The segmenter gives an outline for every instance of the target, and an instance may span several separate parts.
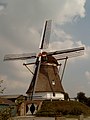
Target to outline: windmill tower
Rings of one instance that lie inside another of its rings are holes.
[[[32,59],[36,59],[36,62],[34,63],[26,63],[22,64],[25,65],[29,71],[33,74],[33,78],[32,79],[29,87],[26,93],[31,99],[35,99],[36,96],[36,98],[45,99],[64,99],[64,94],[65,92],[62,85],[62,80],[66,64],[68,58],[74,57],[82,55],[84,51],[84,47],[75,48],[71,49],[61,50],[62,51],[47,52],[46,53],[45,48],[47,48],[49,43],[51,29],[51,25],[52,21],[51,20],[47,20],[44,27],[42,37],[39,48],[40,48],[41,52],[37,55],[34,53],[16,54],[11,54],[5,55],[4,60],[19,60]],[[57,62],[61,60],[65,60],[65,63],[63,69],[61,77],[59,74],[58,66],[62,65]],[[28,65],[32,65],[30,64],[35,64],[35,69],[33,73],[28,66]]]

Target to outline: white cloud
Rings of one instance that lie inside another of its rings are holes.
[[[47,0],[38,0],[38,2],[34,3],[36,2],[31,2],[35,4],[32,5],[35,5],[34,8],[35,6],[34,10],[33,14],[35,14],[34,12],[39,13],[39,15],[37,18],[38,13],[36,16],[38,21],[38,19],[44,20],[42,19],[52,19],[57,20],[60,24],[63,23],[72,21],[75,17],[85,17],[85,7],[84,9],[86,1],[87,0],[71,0],[73,1],[69,0],[49,0],[47,3]],[[34,15],[32,16],[35,17]],[[33,11],[33,8],[32,9]]]
[[[7,4],[4,0],[4,3],[3,1],[1,2],[0,0],[0,11],[2,11],[5,7],[6,9]]]
[[[14,44],[8,40],[9,39],[3,36],[0,36],[1,41],[0,39],[1,46],[0,44],[0,46],[4,54],[10,52],[11,50],[12,53],[17,52],[22,52],[22,50],[16,46],[14,45],[16,44]]]
[[[55,27],[51,29],[54,31],[52,31],[51,38],[52,42],[50,44],[50,48],[48,49],[53,50],[58,50],[71,48],[85,46],[81,41],[74,41],[72,37],[73,36],[60,29],[58,29]]]
[[[4,80],[3,81],[7,79],[7,76],[3,75],[0,75],[0,80]]]
[[[15,79],[12,80],[8,79],[10,80],[5,80],[5,85],[6,83],[5,87],[6,85],[6,91],[5,89],[4,94],[11,94],[9,93],[18,94],[22,94],[20,93],[25,94],[26,90],[27,86],[28,87],[27,83],[29,82],[27,81],[28,82],[24,81],[17,80]]]
[[[86,46],[85,51],[85,57],[86,59],[90,59],[90,46]]]
[[[78,84],[80,85],[77,85],[75,89],[75,93],[78,93],[82,91],[83,92],[85,92],[86,89],[84,85],[82,84]]]
[[[88,71],[87,72],[86,70],[85,75],[88,80],[90,80],[90,72]]]
[[[9,40],[10,38],[10,42],[12,42],[16,48],[17,51],[17,45],[19,49],[20,48],[22,44],[23,48],[21,49],[23,49],[25,45],[25,49],[28,48],[29,50],[29,44],[31,44],[30,48],[32,47],[33,49],[36,48],[36,43],[37,44],[39,44],[40,34],[37,30],[43,27],[43,24],[40,23],[43,23],[48,17],[48,19],[52,19],[58,22],[59,24],[62,23],[70,21],[72,21],[74,17],[78,15],[78,16],[83,17],[85,16],[85,7],[84,9],[85,4],[85,0],[72,0],[74,1],[68,0],[54,0],[52,3],[52,0],[49,1],[39,0],[36,2],[33,1],[33,0],[25,2],[21,0],[19,1],[20,2],[12,0],[14,1],[8,1],[8,5],[9,7],[7,9],[7,13],[6,20],[4,19],[3,21],[7,28],[6,29],[6,34],[4,34],[4,37],[7,33],[6,39],[7,38],[9,42]],[[59,39],[61,34],[62,40],[66,39],[70,40],[68,42],[70,45],[70,47],[72,43],[72,39],[71,35],[67,35],[64,31],[58,30],[58,33],[56,30],[56,34]],[[35,47],[33,47],[34,44],[35,46]],[[9,19],[7,19],[8,16]],[[23,4],[18,4],[21,3]],[[37,46],[38,49],[38,45]],[[9,39],[8,38],[9,36]],[[56,38],[55,39],[56,41]]]
[[[12,61],[13,74],[19,78],[21,79],[26,78],[30,78],[31,79],[32,75],[33,74],[29,72],[28,69],[27,70],[25,66],[23,66],[23,63],[25,63],[25,61],[14,61],[13,63]],[[34,71],[33,66],[33,65],[29,66],[28,66],[32,72]]]
[[[4,6],[0,5],[0,11],[4,9]]]
[[[5,11],[3,10],[6,8],[7,4],[4,0],[2,1],[0,1],[0,15],[5,15]]]
[[[72,0],[74,1],[68,0],[52,0],[54,1],[50,0],[49,1],[47,0],[41,0],[35,1],[31,0],[26,2],[27,1],[18,0],[20,1],[15,0],[14,2],[14,0],[10,1],[8,0],[8,6],[9,6],[7,10],[8,10],[7,13],[9,17],[10,15],[10,19],[14,20],[12,21],[14,22],[18,24],[18,25],[22,25],[22,24],[24,25],[26,23],[30,25],[36,26],[40,26],[43,21],[47,19],[52,19],[56,21],[58,21],[59,24],[72,21],[73,19],[77,17],[77,16],[83,18],[81,17],[85,17],[85,6],[86,0]],[[12,14],[12,17],[11,16]]]
[[[58,42],[52,42],[54,43],[50,44],[50,48],[51,50],[49,51],[53,51],[57,50],[55,51],[59,50],[71,48],[73,46],[73,42],[71,40],[67,40],[62,42],[56,41]]]
[[[86,0],[77,0],[69,1],[71,0],[66,0],[65,5],[64,3],[63,7],[60,12],[57,18],[59,18],[56,20],[63,22],[61,23],[72,21],[74,19],[76,19],[76,17],[85,17],[85,10],[84,5],[85,7]]]

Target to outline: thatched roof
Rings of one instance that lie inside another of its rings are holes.
[[[35,91],[36,93],[39,92],[37,93],[42,92],[54,92],[52,91],[57,92],[64,93],[64,90],[60,80],[60,78],[57,66],[58,64],[57,60],[53,57],[51,56],[47,56],[45,59],[43,56],[41,63],[39,72],[36,84]],[[31,93],[32,89],[32,88],[30,85],[29,88],[26,93],[29,94]]]
[[[0,96],[0,104],[4,104],[11,105],[15,105],[15,103],[10,100],[8,100],[4,98],[1,98]]]

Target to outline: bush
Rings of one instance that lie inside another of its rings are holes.
[[[74,115],[81,115],[82,111],[80,108],[76,107],[74,107],[69,114]]]
[[[10,117],[15,116],[16,111],[16,107],[14,106],[8,106],[6,107],[5,107],[1,109],[0,110],[0,120],[8,120]]]
[[[11,112],[10,108],[3,108],[5,109],[1,109],[0,112],[0,120],[9,120],[7,119],[11,117]]]
[[[38,111],[36,115],[39,116],[54,116],[59,115],[57,116],[70,115],[79,115],[83,113],[85,115],[90,115],[90,108],[87,106],[83,104],[76,101],[51,101],[53,102],[49,101],[43,101],[43,103],[41,107],[40,111]]]

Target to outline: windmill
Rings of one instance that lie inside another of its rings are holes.
[[[83,55],[84,51],[84,47],[80,47],[76,48],[63,50],[51,52],[46,52],[45,49],[48,48],[50,36],[51,30],[51,25],[52,21],[51,20],[47,20],[45,23],[43,31],[42,38],[40,42],[40,46],[39,47],[41,51],[40,52],[37,56],[36,53],[32,53],[16,54],[11,54],[5,55],[4,60],[4,61],[13,60],[21,60],[32,59],[36,59],[36,62],[26,63],[23,64],[33,75],[30,85],[26,93],[31,99],[34,99],[35,96],[43,99],[64,99],[64,94],[65,92],[62,85],[62,81],[66,65],[68,58],[75,57],[82,55]],[[60,76],[59,73],[58,66],[61,67],[61,66],[62,65],[57,62],[61,60],[65,60],[65,62],[63,68],[62,74]],[[35,69],[33,73],[28,66],[29,65],[33,65],[31,64],[35,64]]]

